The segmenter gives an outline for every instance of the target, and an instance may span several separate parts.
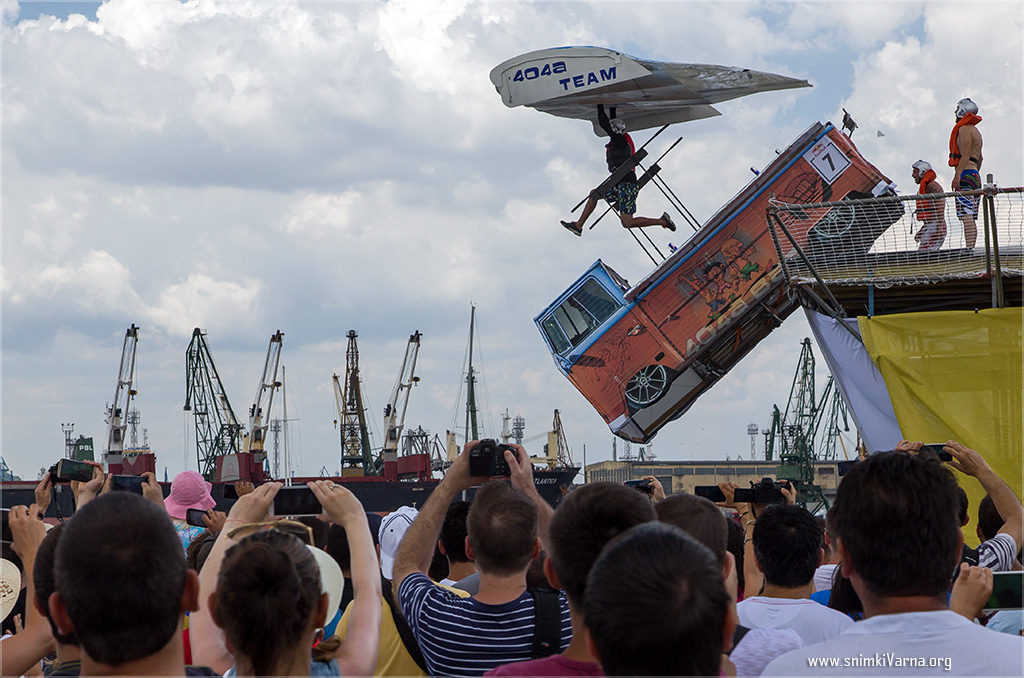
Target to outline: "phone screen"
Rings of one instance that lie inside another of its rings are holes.
[[[943,450],[945,444],[923,444],[919,453],[923,453],[927,450],[935,453],[942,462],[951,461],[953,456],[949,453]]]
[[[13,542],[13,539],[9,523],[9,509],[5,508],[2,511],[2,542],[9,544]]]
[[[200,509],[193,509],[191,508],[186,510],[186,524],[204,528],[206,527],[205,521],[204,523],[203,518],[207,512]]]
[[[984,608],[990,610],[1013,609],[1019,609],[1024,608],[1024,571],[1016,571],[1014,572],[998,572],[993,574],[993,591]]]
[[[111,477],[111,491],[127,491],[139,494],[143,494],[143,483],[146,479],[141,476],[115,475]]]
[[[305,486],[282,487],[275,496],[272,508],[272,516],[313,516],[322,514],[323,510],[312,490]]]
[[[696,496],[705,498],[713,502],[725,502],[725,497],[721,490],[716,486],[694,486],[694,493]]]

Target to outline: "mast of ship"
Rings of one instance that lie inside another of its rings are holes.
[[[466,413],[465,436],[465,441],[478,440],[479,435],[477,417],[477,411],[475,393],[475,377],[473,365],[473,352],[475,317],[475,306],[471,306],[471,318],[469,340],[469,352],[468,367],[466,379],[467,387]]]

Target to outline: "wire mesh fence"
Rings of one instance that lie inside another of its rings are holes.
[[[907,196],[888,196],[812,204],[795,204],[772,200],[767,217],[775,245],[788,278],[795,283],[812,283],[816,277],[826,284],[890,286],[928,283],[967,278],[1024,275],[1024,189],[989,186],[977,191]]]

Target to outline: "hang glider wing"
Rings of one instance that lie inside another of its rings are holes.
[[[507,107],[526,106],[557,116],[591,121],[597,134],[605,135],[596,122],[596,104],[618,106],[617,115],[633,131],[721,115],[712,105],[756,93],[812,86],[807,81],[764,72],[714,65],[669,63],[637,59],[613,50],[596,47],[561,47],[531,52],[511,59],[495,67],[489,76]]]

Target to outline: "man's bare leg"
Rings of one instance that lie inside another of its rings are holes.
[[[975,219],[969,215],[963,215],[961,219],[963,226],[966,247],[974,248],[977,240],[977,227]]]
[[[660,226],[673,231],[676,229],[674,224],[666,213],[660,218],[637,217],[632,215],[624,214],[620,214],[620,220],[624,228],[638,228],[652,226]]]
[[[578,236],[582,235],[583,226],[588,217],[591,215],[597,204],[597,200],[592,194],[588,199],[584,207],[580,217],[577,221],[561,221],[562,226],[566,228]]]

